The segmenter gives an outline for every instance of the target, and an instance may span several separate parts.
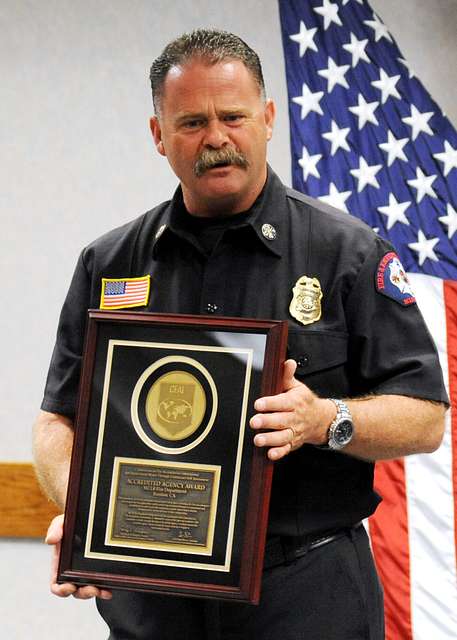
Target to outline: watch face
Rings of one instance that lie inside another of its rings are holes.
[[[353,432],[353,423],[349,420],[341,420],[337,425],[334,431],[333,437],[336,443],[341,447],[349,443],[352,438]]]

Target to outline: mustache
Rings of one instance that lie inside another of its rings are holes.
[[[245,169],[250,165],[244,153],[238,151],[232,147],[227,147],[217,150],[204,149],[194,165],[194,174],[198,177],[202,176],[207,170],[217,166],[228,165],[235,165]]]

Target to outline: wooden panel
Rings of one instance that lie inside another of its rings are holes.
[[[59,513],[55,505],[44,496],[38,484],[32,463],[24,463],[9,462],[0,464],[0,537],[44,537],[51,519]]]

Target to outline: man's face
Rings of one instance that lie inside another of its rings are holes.
[[[205,216],[221,215],[240,212],[249,208],[263,188],[266,178],[266,145],[272,134],[275,110],[272,101],[263,102],[259,88],[250,72],[241,61],[231,60],[209,65],[196,58],[183,66],[171,68],[166,78],[160,106],[160,118],[151,118],[151,128],[158,151],[167,158],[173,170],[181,182],[185,204],[190,213]]]

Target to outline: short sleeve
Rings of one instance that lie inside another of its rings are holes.
[[[76,266],[68,293],[60,315],[56,339],[46,382],[43,401],[41,407],[45,411],[66,415],[72,418],[75,414],[85,333],[85,328],[90,299],[90,279],[81,253]]]
[[[349,331],[349,375],[356,381],[357,393],[392,394],[403,395],[448,403],[437,352],[432,338],[411,292],[410,296],[392,293],[386,294],[379,285],[380,279],[390,277],[385,272],[386,263],[396,254],[393,246],[378,237],[374,247],[368,254],[359,272],[346,303],[346,315]],[[409,287],[406,279],[404,286]]]

